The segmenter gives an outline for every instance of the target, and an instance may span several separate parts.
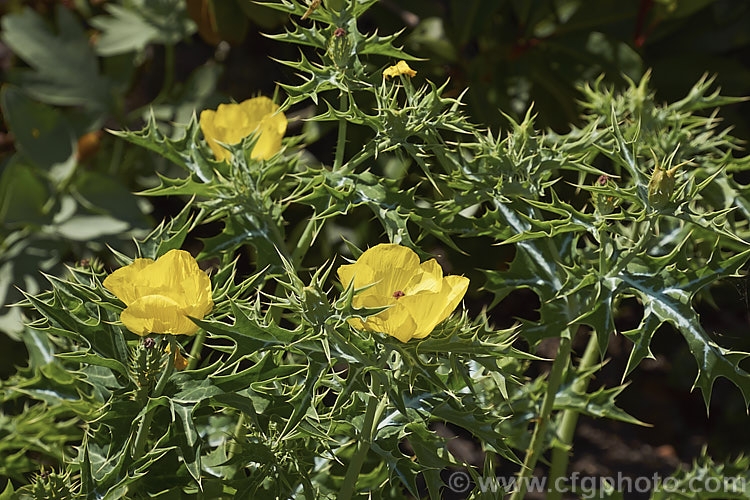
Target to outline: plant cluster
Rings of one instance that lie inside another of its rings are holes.
[[[665,323],[682,335],[698,365],[695,385],[708,405],[717,378],[729,379],[750,404],[750,382],[745,353],[724,344],[704,328],[693,303],[712,300],[711,287],[740,274],[750,256],[747,191],[733,176],[750,168],[729,130],[721,128],[716,109],[740,101],[712,91],[712,79],[702,78],[682,101],[657,103],[646,76],[618,92],[598,80],[581,88],[581,124],[564,133],[538,130],[532,110],[496,131],[474,123],[464,111],[463,96],[446,97],[445,87],[420,78],[420,62],[395,44],[398,34],[363,33],[357,21],[377,0],[278,1],[263,4],[290,17],[294,27],[270,38],[300,46],[299,59],[279,62],[295,71],[298,80],[280,83],[276,103],[264,96],[194,114],[187,125],[166,131],[153,114],[143,130],[112,133],[180,168],[159,173],[160,184],[142,193],[152,197],[180,197],[184,209],[139,240],[133,255],[111,250],[121,267],[112,271],[94,261],[69,267],[65,277],[48,275],[49,289],[24,294],[34,320],[27,327],[30,363],[0,385],[0,403],[16,412],[4,423],[1,474],[12,478],[3,494],[11,498],[373,498],[440,497],[447,489],[444,471],[465,467],[474,480],[492,476],[500,461],[516,464],[520,486],[511,493],[514,500],[524,498],[524,483],[538,464],[549,463],[549,479],[565,476],[578,415],[643,423],[615,404],[629,374],[650,354],[651,340]],[[315,106],[309,123],[329,124],[338,133],[332,162],[321,161],[308,151],[305,134],[285,136],[288,117],[301,106]],[[622,386],[589,388],[615,333],[633,342]],[[492,310],[518,288],[530,289],[539,299],[539,320],[521,320],[509,329],[496,328]],[[434,424],[447,423],[470,432],[486,454],[481,470],[450,453]],[[633,297],[644,307],[639,327],[617,333],[614,321],[622,301]],[[196,228],[212,228],[195,260],[182,247]],[[675,477],[684,481],[705,469],[719,477],[724,467],[702,456],[691,472],[679,471]],[[552,338],[559,346],[553,359],[541,359],[536,347]],[[726,469],[749,478],[746,460],[739,459]],[[588,339],[581,357],[572,355],[576,335]],[[49,466],[39,472],[29,452],[44,456]],[[538,374],[531,368],[549,360],[550,372]],[[351,142],[352,130],[368,136],[364,143]],[[597,491],[598,498],[618,498],[618,491]]]

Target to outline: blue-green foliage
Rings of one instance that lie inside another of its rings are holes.
[[[191,354],[189,369],[172,372],[163,339],[150,347],[118,322],[123,304],[101,285],[106,272],[97,265],[71,267],[64,278],[50,276],[46,291],[24,295],[35,319],[25,332],[31,363],[0,386],[0,402],[20,406],[14,419],[0,418],[4,462],[0,473],[17,480],[34,468],[24,454],[28,449],[52,457],[61,473],[39,478],[10,496],[66,488],[69,498],[203,497],[214,498],[336,498],[361,440],[369,445],[356,486],[385,498],[419,497],[421,477],[432,499],[440,496],[442,468],[467,466],[432,428],[441,421],[468,430],[486,451],[485,471],[491,471],[499,458],[516,463],[529,446],[530,427],[538,415],[547,380],[527,373],[541,339],[572,337],[580,328],[592,330],[604,358],[621,299],[635,296],[645,308],[639,328],[621,333],[634,343],[624,378],[651,354],[649,345],[657,329],[666,322],[683,336],[698,365],[696,384],[708,405],[716,378],[728,378],[750,403],[750,375],[739,365],[748,355],[719,345],[701,324],[693,303],[719,280],[738,275],[750,256],[746,190],[731,175],[749,168],[728,130],[719,129],[714,109],[736,101],[711,91],[711,80],[701,79],[683,101],[659,105],[649,90],[647,76],[619,93],[597,82],[581,89],[582,124],[563,134],[536,129],[533,112],[495,132],[474,124],[463,112],[463,96],[445,97],[446,87],[404,76],[384,81],[382,71],[394,58],[410,58],[392,43],[395,37],[360,33],[356,21],[374,1],[353,0],[341,11],[321,5],[292,31],[271,38],[308,47],[298,60],[283,63],[299,71],[302,82],[283,82],[285,112],[300,102],[319,104],[310,120],[359,129],[369,136],[365,144],[338,144],[341,164],[327,165],[305,151],[304,137],[286,138],[282,152],[263,162],[251,158],[254,135],[231,147],[231,162],[217,162],[201,138],[195,117],[180,134],[168,134],[153,117],[142,130],[115,132],[118,137],[164,158],[183,172],[159,172],[161,185],[143,193],[150,196],[183,196],[185,209],[137,242],[137,256],[113,252],[124,266],[133,256],[155,258],[183,245],[191,230],[210,223],[221,228],[205,239],[199,258],[210,263],[215,308],[196,337],[176,339],[182,352]],[[471,276],[470,300],[484,310],[458,311],[424,339],[403,343],[384,334],[354,330],[346,320],[378,312],[352,308],[353,289],[339,287],[334,274],[343,253],[357,255],[366,245],[385,240],[411,247],[426,258],[438,247],[454,273]],[[614,402],[625,386],[578,391],[576,383],[600,367],[567,370],[553,408],[641,424]],[[521,320],[511,329],[497,329],[489,317],[494,306],[517,288],[530,288],[540,299],[539,321]],[[670,199],[658,208],[648,201],[648,183],[657,162],[684,163]],[[113,20],[97,22],[112,38],[136,21],[116,8]],[[40,114],[52,112],[10,87],[3,99]],[[309,8],[301,1],[266,4],[297,18]],[[515,252],[511,262],[492,261],[487,246],[510,246]],[[98,51],[104,56],[131,47],[112,40]],[[28,183],[29,196],[42,197],[43,185]],[[40,437],[37,419],[55,430]],[[609,200],[608,211],[591,201],[599,196]],[[388,161],[399,164],[398,175],[388,175]],[[545,449],[556,441],[553,429],[544,438]],[[160,372],[169,377],[158,394]],[[15,22],[32,23],[29,11]],[[177,34],[159,30],[165,41]],[[53,116],[48,126],[64,128]],[[132,49],[148,42],[135,38]]]

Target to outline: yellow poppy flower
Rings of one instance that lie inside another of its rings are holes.
[[[407,247],[394,244],[380,244],[365,251],[354,264],[340,266],[337,271],[340,282],[347,288],[352,281],[355,289],[373,285],[354,295],[353,306],[357,308],[391,307],[362,321],[353,318],[349,323],[356,328],[385,333],[406,342],[412,338],[424,338],[441,322],[451,314],[463,297],[469,285],[469,278],[453,275],[444,277],[440,266],[434,258],[420,264],[418,255]]]
[[[199,327],[187,317],[202,319],[213,307],[210,279],[206,273],[200,269],[194,258],[185,250],[171,250],[155,261],[151,259],[137,259],[131,264],[115,271],[104,280],[103,285],[128,306],[122,312],[120,317],[123,323],[131,332],[142,336],[152,334],[194,335]]]
[[[383,71],[383,75],[385,78],[394,77],[401,75],[406,75],[410,77],[414,77],[417,73],[415,70],[411,69],[405,61],[401,60],[395,65],[391,66],[387,68]]]
[[[269,98],[261,96],[246,100],[238,104],[220,104],[216,110],[203,110],[200,115],[200,125],[206,140],[218,161],[228,161],[231,157],[231,153],[216,141],[228,144],[237,144],[244,138],[259,130],[260,134],[250,156],[255,159],[269,159],[281,149],[281,142],[287,127],[287,120],[283,112],[279,111],[279,107]]]

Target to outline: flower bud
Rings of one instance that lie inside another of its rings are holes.
[[[330,315],[330,305],[326,296],[322,291],[315,287],[311,286],[305,286],[302,292],[302,303],[304,307],[303,316],[310,324],[317,325],[323,324]]]
[[[615,197],[600,193],[593,193],[592,200],[596,210],[602,215],[608,215],[612,213],[618,205],[618,201]],[[614,182],[608,175],[602,175],[595,181],[594,185],[598,187],[605,187],[610,183],[614,186]]]
[[[352,57],[352,44],[345,29],[340,27],[334,30],[333,34],[328,43],[328,54],[337,68],[342,69],[347,67]]]
[[[670,169],[665,168],[659,165],[655,155],[652,150],[655,166],[648,187],[648,201],[653,208],[659,210],[665,207],[671,199],[675,186],[675,178],[677,169],[688,162],[682,163]]]

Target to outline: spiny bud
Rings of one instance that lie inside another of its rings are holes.
[[[311,324],[316,325],[323,324],[331,314],[330,305],[325,294],[316,287],[310,286],[303,287],[302,299],[302,303],[304,307],[303,314],[304,319]]]
[[[161,353],[159,352],[158,343],[155,338],[149,336],[144,338],[132,354],[129,368],[130,372],[138,387],[133,397],[136,401],[143,402],[147,400],[150,389],[155,384],[157,376],[160,370]]]
[[[342,69],[347,67],[352,57],[352,45],[347,33],[344,28],[339,27],[334,30],[333,34],[328,43],[328,54],[337,68]]]
[[[72,481],[70,472],[60,473],[53,470],[49,471],[43,469],[34,479],[30,488],[33,498],[56,500],[54,499],[60,499],[60,500],[78,497],[77,493],[79,492],[80,483],[77,485]]]
[[[618,204],[618,200],[615,197],[600,193],[593,193],[592,200],[597,211],[602,215],[608,215],[614,211]],[[602,175],[595,181],[594,185],[598,187],[604,187],[610,184],[614,185],[614,181],[607,175]]]
[[[651,206],[658,210],[663,208],[669,203],[674,192],[676,172],[682,166],[690,161],[684,162],[674,167],[668,169],[660,165],[652,149],[652,154],[654,158],[654,169],[648,187],[648,199]],[[668,159],[671,160],[672,156]]]

